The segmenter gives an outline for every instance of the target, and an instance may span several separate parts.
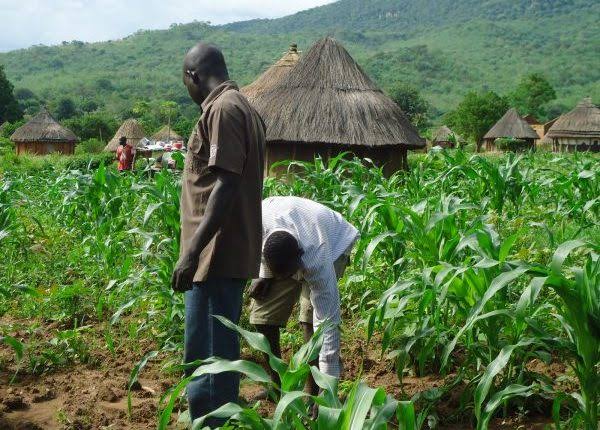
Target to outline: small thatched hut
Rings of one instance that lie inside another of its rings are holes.
[[[438,128],[433,137],[431,141],[431,146],[438,146],[444,148],[454,148],[457,142],[460,138],[457,134],[453,132],[450,128],[444,125]]]
[[[385,165],[386,174],[406,167],[407,148],[422,148],[426,143],[398,106],[377,87],[358,65],[340,43],[329,37],[317,42],[279,82],[275,83],[271,89],[258,94],[251,101],[266,122],[267,128],[267,148],[265,160],[267,168],[278,161],[291,159],[295,160],[312,161],[316,155],[326,159],[345,151],[350,151],[360,157],[368,157],[378,165]]]
[[[283,56],[283,57],[270,67],[252,83],[242,88],[241,87],[241,92],[245,95],[247,99],[251,101],[259,95],[264,93],[272,89],[274,85],[280,82],[298,62],[301,57],[296,44],[291,44],[288,50]]]
[[[167,125],[165,125],[152,136],[152,140],[164,142],[183,141],[184,138]]]
[[[15,143],[16,154],[30,153],[37,155],[43,155],[53,153],[74,154],[75,146],[79,141],[78,137],[70,130],[59,124],[50,114],[46,108],[42,108],[39,113],[30,119],[27,123],[15,130],[10,139]]]
[[[108,143],[104,149],[104,151],[112,152],[116,151],[119,145],[119,141],[120,137],[125,136],[129,144],[135,148],[139,145],[140,140],[145,137],[145,132],[141,124],[135,119],[126,119],[123,123],[119,128],[112,139]]]
[[[534,143],[539,137],[533,128],[520,116],[515,108],[510,108],[505,114],[488,132],[484,137],[484,141],[486,145],[486,150],[491,151],[496,149],[495,140],[501,138],[512,138],[524,141],[527,147],[534,148]]]
[[[553,142],[553,149],[556,151],[600,151],[600,109],[592,104],[591,98],[586,98],[579,103],[574,109],[558,118],[548,131],[547,135]]]

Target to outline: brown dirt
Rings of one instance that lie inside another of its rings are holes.
[[[12,360],[12,351],[0,345],[0,430],[97,430],[120,429],[143,430],[156,428],[159,398],[172,386],[177,383],[178,375],[168,375],[162,369],[161,360],[177,358],[162,356],[150,362],[142,372],[138,385],[132,393],[132,415],[127,414],[127,384],[132,368],[146,352],[154,349],[152,342],[141,340],[138,345],[121,345],[113,355],[104,349],[100,335],[94,342],[94,330],[86,334],[86,341],[93,346],[88,364],[72,364],[62,369],[37,375],[18,373],[14,382],[10,383],[17,366]],[[404,377],[403,386],[398,382],[393,361],[380,355],[378,338],[367,346],[362,333],[345,333],[347,341],[343,343],[344,380],[354,380],[360,377],[372,387],[382,387],[397,398],[407,399],[419,392],[444,385],[448,380],[437,375],[415,376],[410,374]],[[513,429],[542,429],[550,421],[546,418],[526,417],[513,417],[505,420],[496,420],[491,428],[500,430]],[[546,375],[554,380],[565,379],[565,365],[558,363],[547,365],[536,360],[527,365],[530,370]],[[459,406],[460,385],[444,396],[437,410],[438,416],[444,418],[451,416]],[[261,387],[246,381],[242,384],[241,398],[252,399]],[[449,430],[464,430],[472,428],[470,423],[459,422],[470,417],[454,417],[452,421],[459,421],[456,425],[442,428]],[[274,411],[274,405],[268,401],[262,401],[258,409],[264,416],[271,416]],[[245,359],[257,356],[245,350]],[[44,338],[55,327],[46,327]],[[21,336],[27,341],[25,332],[18,332]]]
[[[90,347],[90,358],[86,364],[71,364],[57,370],[45,372],[40,375],[27,374],[25,363],[12,381],[17,368],[12,358],[12,351],[0,345],[0,363],[8,364],[0,368],[0,430],[89,430],[122,429],[142,430],[156,428],[159,398],[166,390],[177,382],[177,375],[167,375],[161,368],[161,358],[149,362],[140,375],[139,382],[132,392],[132,414],[128,416],[127,397],[127,386],[132,369],[146,352],[155,349],[151,342],[142,340],[136,345],[122,345],[112,354],[102,347],[102,336],[91,330],[85,333],[85,340]],[[44,333],[43,338],[47,340],[56,326],[50,326],[31,335],[17,329],[14,333],[27,344],[40,332]],[[11,321],[12,326],[18,325]]]

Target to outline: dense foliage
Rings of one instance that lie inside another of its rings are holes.
[[[289,43],[297,42],[304,51],[318,38],[330,34],[340,39],[368,73],[386,90],[399,81],[417,88],[439,114],[452,108],[466,91],[487,89],[503,94],[514,88],[522,77],[535,72],[542,72],[556,90],[557,98],[548,108],[554,113],[572,106],[584,95],[599,99],[598,41],[595,31],[600,5],[592,0],[532,2],[528,0],[483,2],[471,0],[379,0],[375,1],[344,0],[281,19],[252,21],[219,27],[200,22],[177,24],[165,31],[141,31],[122,40],[88,44],[74,41],[55,47],[37,46],[0,55],[0,64],[4,64],[22,102],[35,111],[35,101],[53,104],[63,97],[70,97],[78,107],[91,103],[108,108],[113,113],[120,113],[129,108],[133,100],[172,100],[182,105],[185,114],[194,109],[181,88],[180,65],[185,51],[198,40],[207,40],[219,44],[224,50],[234,79],[245,85],[282,55]]]
[[[479,151],[483,143],[483,137],[489,130],[504,114],[509,106],[507,100],[492,91],[488,91],[483,93],[469,92],[454,110],[447,113],[445,117],[445,122],[455,131],[461,135],[475,142],[478,150]]]
[[[418,410],[415,424],[405,424],[411,429],[474,417],[479,429],[486,429],[494,415],[539,410],[571,428],[596,429],[598,400],[600,345],[600,264],[599,260],[600,166],[596,155],[535,153],[483,156],[447,150],[410,157],[411,170],[385,179],[380,170],[337,158],[329,162],[293,163],[288,180],[268,178],[265,183],[266,195],[297,195],[315,199],[337,210],[361,230],[353,264],[341,283],[344,327],[363,326],[372,348],[380,349],[394,363],[400,382],[408,375],[446,375],[439,387],[416,394],[412,400]],[[40,374],[80,362],[93,363],[94,351],[78,327],[99,332],[106,341],[101,347],[110,351],[115,342],[128,342],[128,337],[149,336],[158,349],[145,355],[132,373],[132,384],[149,360],[163,359],[166,367],[180,361],[183,320],[182,297],[169,289],[171,272],[178,253],[179,227],[179,175],[165,170],[151,177],[142,164],[136,173],[122,175],[104,165],[110,154],[89,160],[84,157],[8,158],[0,167],[0,273],[0,314],[41,324],[56,323],[52,340],[32,334],[17,339],[8,324],[0,329],[5,343],[15,350],[14,362],[5,364],[21,373]],[[348,396],[342,403],[337,399],[338,387],[308,364],[319,344],[318,335],[311,346],[298,350],[289,363],[270,360],[287,385],[277,387],[262,369],[250,362],[205,362],[198,373],[236,370],[269,387],[278,403],[274,421],[258,415],[256,409],[229,405],[218,413],[255,428],[283,428],[302,421],[312,429],[332,428],[356,420],[358,428],[375,428],[395,416],[410,423],[412,403],[401,403],[359,383],[339,382]],[[319,404],[319,419],[313,421],[299,391],[311,371],[324,390],[314,401]],[[557,363],[572,364],[576,374],[553,380],[531,367],[532,363]],[[185,379],[164,397],[162,423],[167,423],[185,385]],[[438,415],[435,409],[458,390],[462,402],[451,414]],[[250,347],[264,352],[265,339],[239,328]],[[349,331],[344,334],[344,343],[357,341]]]
[[[5,75],[4,67],[0,64],[0,125],[4,123],[19,120],[22,116],[22,111],[13,92],[14,88],[12,84]]]

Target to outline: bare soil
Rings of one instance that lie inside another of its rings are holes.
[[[156,428],[160,398],[167,390],[178,382],[179,375],[165,373],[162,362],[176,357],[159,356],[145,367],[132,393],[132,413],[128,414],[127,399],[127,385],[131,371],[145,353],[154,349],[152,342],[143,340],[134,348],[123,346],[117,348],[114,353],[109,353],[98,338],[98,342],[90,342],[94,347],[90,352],[91,358],[87,364],[73,364],[60,369],[35,375],[25,373],[25,364],[12,381],[17,368],[13,358],[13,352],[4,345],[0,346],[0,430],[97,430],[120,429],[144,430]],[[360,377],[372,387],[382,387],[397,398],[406,399],[419,392],[444,385],[446,379],[438,375],[415,376],[410,374],[404,377],[403,386],[399,383],[392,360],[380,356],[377,339],[369,347],[361,337],[351,335],[353,340],[344,342],[343,352],[344,364],[343,380],[353,380]],[[443,396],[437,415],[454,424],[442,428],[449,430],[463,430],[473,428],[469,417],[453,415],[458,408],[461,390],[460,386]],[[493,429],[543,429],[549,422],[549,409],[539,416],[515,417],[504,420],[495,420]],[[566,373],[565,366],[559,362],[548,366],[539,362],[531,362],[531,368],[556,380]],[[242,382],[241,397],[250,402],[260,390],[260,386],[247,381]],[[267,401],[262,401],[259,409],[265,416],[273,413],[274,405]],[[255,356],[244,350],[245,359]],[[26,333],[20,333],[23,341],[27,342]],[[94,336],[93,331],[88,334]]]

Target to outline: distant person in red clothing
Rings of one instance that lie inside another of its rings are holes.
[[[116,153],[116,158],[118,161],[118,170],[121,171],[128,170],[132,170],[135,157],[135,148],[128,144],[126,136],[121,136],[119,140],[119,146]]]

